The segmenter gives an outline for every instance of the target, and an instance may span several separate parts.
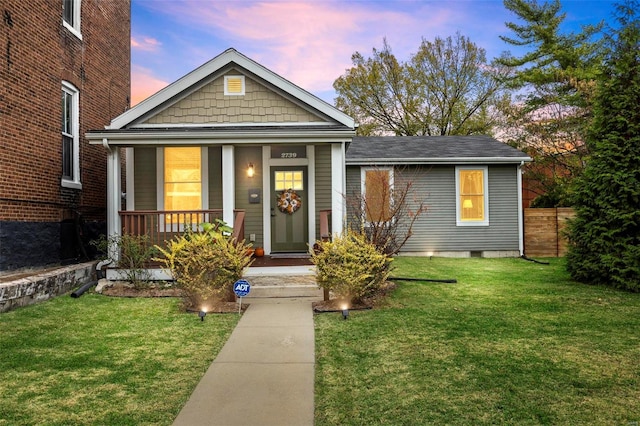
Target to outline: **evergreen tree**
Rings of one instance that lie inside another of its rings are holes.
[[[515,15],[517,21],[505,23],[512,35],[499,37],[510,45],[529,48],[527,53],[519,57],[505,55],[497,60],[501,64],[516,69],[509,80],[510,87],[522,89],[515,102],[503,111],[506,119],[503,139],[510,144],[526,151],[535,161],[525,167],[525,177],[534,193],[546,195],[535,200],[545,206],[569,205],[568,192],[571,181],[583,172],[583,159],[589,154],[583,142],[592,114],[592,101],[598,67],[601,63],[601,46],[597,38],[602,26],[583,26],[579,32],[562,32],[561,27],[566,17],[559,0],[540,2],[536,0],[504,0],[505,7]]]
[[[608,40],[608,54],[604,64],[595,99],[593,123],[588,134],[587,141],[592,154],[581,178],[576,180],[575,195],[576,218],[570,222],[569,235],[570,249],[567,258],[568,269],[574,279],[585,283],[604,284],[633,291],[640,291],[640,47],[640,32],[639,1],[633,0],[617,6],[619,25]]]

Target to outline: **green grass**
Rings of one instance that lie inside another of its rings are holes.
[[[43,303],[0,314],[0,425],[170,425],[206,370],[229,336],[238,319],[237,315],[208,315],[202,323],[195,314],[180,313],[178,299],[141,299],[111,298],[94,294],[87,294],[78,299],[62,296]]]
[[[316,315],[316,425],[518,424],[597,424],[628,425],[640,423],[640,294],[630,294],[604,287],[587,286],[571,282],[561,259],[551,259],[551,265],[541,265],[518,259],[485,259],[397,258],[395,276],[438,279],[457,278],[458,284],[441,284],[425,282],[399,282],[399,287],[379,309],[351,312],[349,320],[343,321],[338,313]]]

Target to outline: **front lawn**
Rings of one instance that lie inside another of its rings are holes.
[[[170,425],[227,339],[238,320],[238,314],[208,315],[202,323],[197,315],[179,312],[180,299],[144,299],[112,298],[94,294],[87,294],[78,299],[62,296],[43,303],[0,314],[0,425]]]
[[[585,286],[570,281],[562,259],[551,259],[551,265],[542,265],[519,259],[488,259],[396,258],[394,276],[458,280],[457,284],[398,281],[398,288],[381,308],[352,312],[345,322],[338,313],[316,315],[316,425],[507,424],[600,424],[627,425],[640,423],[640,294],[630,294],[604,287]]]

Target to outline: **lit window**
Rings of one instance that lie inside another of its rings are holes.
[[[487,196],[488,188],[486,167],[456,167],[456,174],[457,220],[457,225],[461,226],[470,225],[478,225],[485,226],[489,224],[488,217],[488,201]]]
[[[81,0],[63,0],[62,4],[63,14],[63,25],[79,38],[82,39],[81,33],[80,20],[80,12]]]
[[[202,174],[201,151],[200,147],[168,147],[164,149],[164,210],[202,210]]]
[[[240,96],[245,94],[245,80],[244,76],[224,76],[224,95],[229,96]]]
[[[391,214],[391,208],[393,185],[393,168],[362,168],[361,173],[363,204],[364,213],[366,222],[386,222],[392,219]]]
[[[276,171],[274,175],[274,185],[276,191],[280,191],[292,189],[293,190],[304,190],[303,171]]]
[[[81,187],[80,181],[79,148],[79,92],[74,86],[67,82],[62,82],[61,102],[62,118],[61,122],[62,144],[62,186],[80,189]]]

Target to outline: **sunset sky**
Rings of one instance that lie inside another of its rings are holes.
[[[385,36],[398,60],[406,60],[417,50],[422,38],[431,41],[437,36],[445,38],[458,31],[486,50],[489,59],[507,50],[518,53],[499,39],[499,35],[510,35],[504,24],[516,18],[504,8],[501,0],[475,0],[429,1],[421,0],[375,1],[366,0],[352,1],[331,0],[299,1],[132,0],[132,106],[231,47],[333,105],[335,95],[331,84],[351,66],[351,55],[357,51],[369,57],[373,47],[381,48]],[[609,0],[589,1],[565,0],[561,2],[567,15],[564,29],[577,32],[582,24],[613,23],[614,2]]]

